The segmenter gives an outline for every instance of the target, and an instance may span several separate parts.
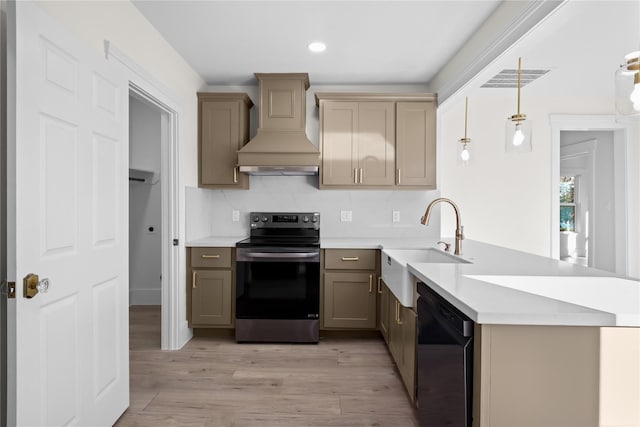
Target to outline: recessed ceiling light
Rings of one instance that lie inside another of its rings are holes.
[[[308,45],[308,49],[312,52],[317,53],[322,52],[326,50],[326,44],[320,41],[314,41],[316,42],[312,42]]]

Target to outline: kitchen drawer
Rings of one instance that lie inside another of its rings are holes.
[[[365,270],[375,270],[376,266],[376,250],[354,249],[325,249],[325,269],[332,269]]]
[[[231,268],[231,252],[232,248],[210,247],[193,247],[191,250],[191,268]]]

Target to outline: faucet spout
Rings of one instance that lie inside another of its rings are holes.
[[[436,198],[428,205],[424,214],[421,219],[421,224],[428,225],[433,207],[437,204],[443,202],[450,204],[453,208],[455,213],[456,219],[455,244],[454,251],[454,255],[461,255],[461,242],[464,238],[463,231],[463,227],[461,224],[461,217],[459,209],[457,205],[451,200],[447,198]]]

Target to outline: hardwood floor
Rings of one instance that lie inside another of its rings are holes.
[[[195,337],[179,351],[160,351],[160,307],[138,307],[130,308],[130,355],[131,399],[129,408],[115,425],[120,426],[394,426],[417,426],[415,415],[395,366],[381,338],[323,338],[319,344],[236,344],[233,337]]]

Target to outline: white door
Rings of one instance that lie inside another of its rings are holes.
[[[129,405],[128,327],[128,83],[95,51],[89,49],[31,2],[16,2],[16,204],[16,307],[15,370],[16,424],[20,426],[111,426]],[[29,272],[50,280],[49,291],[28,299],[23,297],[22,280]]]

